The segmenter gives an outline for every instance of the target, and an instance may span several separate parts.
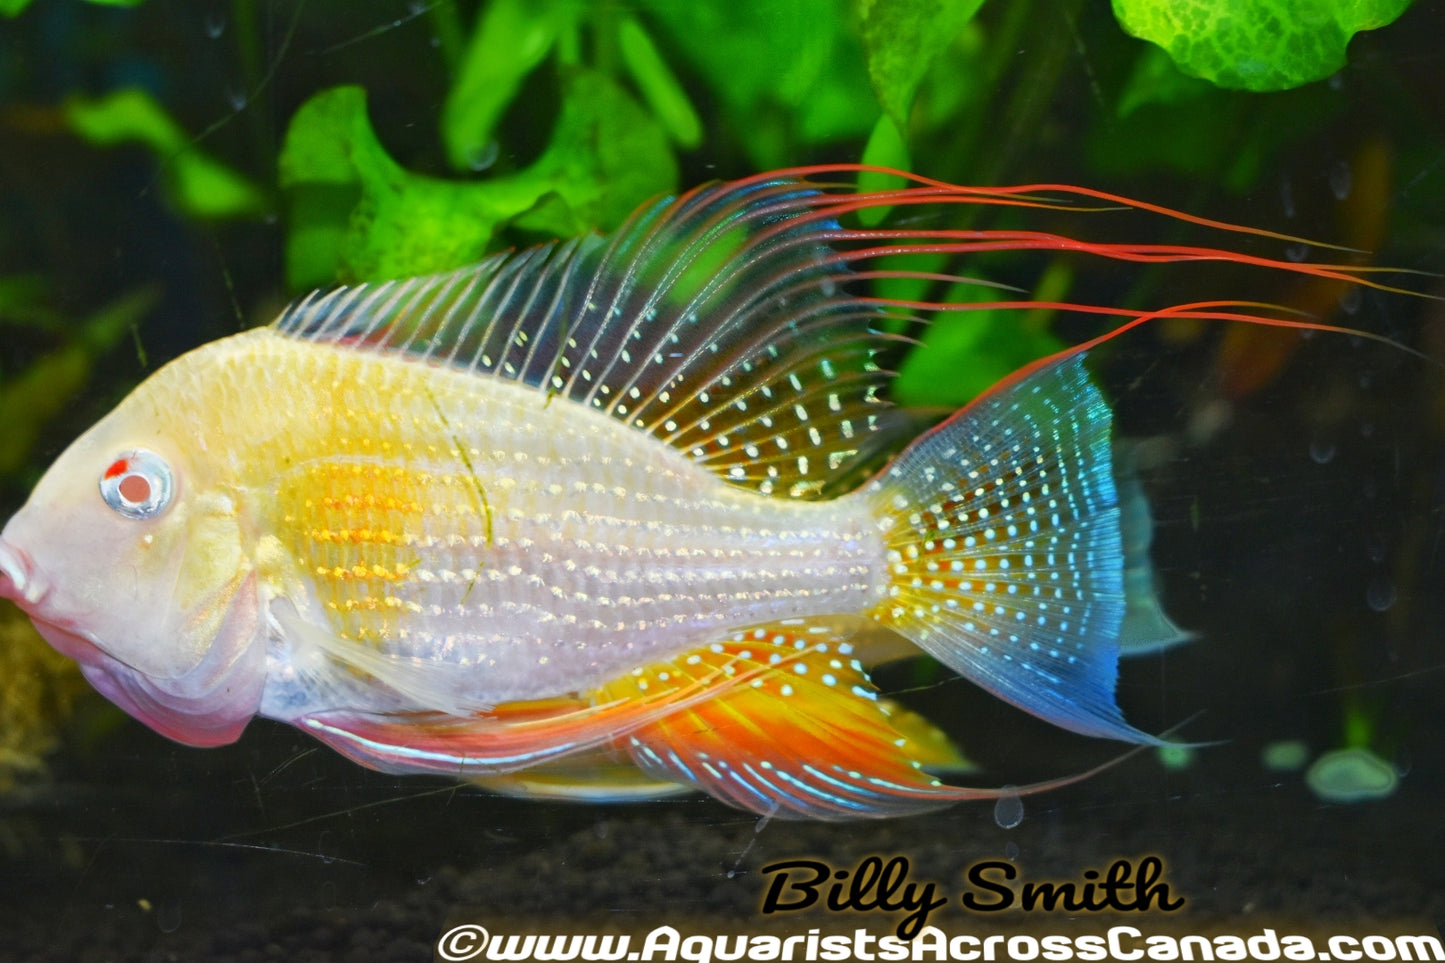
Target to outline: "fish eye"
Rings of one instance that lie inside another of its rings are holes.
[[[133,450],[121,454],[106,469],[100,478],[100,491],[106,504],[121,515],[135,519],[151,518],[161,513],[169,505],[173,491],[173,477],[170,467],[160,456],[146,450]]]

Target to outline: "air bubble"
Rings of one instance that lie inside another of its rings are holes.
[[[1296,216],[1296,209],[1292,186],[1292,181],[1287,177],[1281,182],[1281,202],[1284,215],[1287,218],[1292,218]]]
[[[1022,799],[1014,786],[1003,786],[1004,794],[997,799],[994,810],[994,820],[999,827],[1005,829],[1013,829],[1023,821],[1024,815],[1024,807]]]
[[[1358,313],[1363,303],[1363,291],[1358,287],[1348,287],[1339,298],[1339,306],[1344,313],[1353,315]]]
[[[1004,851],[1004,858],[1011,862],[1016,862],[1022,852],[1016,841],[1010,840],[1005,844]]]
[[[1331,168],[1329,175],[1329,182],[1330,188],[1336,199],[1342,201],[1348,198],[1352,190],[1353,174],[1348,164],[1343,161],[1337,161]]]
[[[494,139],[484,144],[470,147],[467,152],[467,163],[470,169],[478,172],[486,170],[496,163],[500,155],[500,143]]]
[[[1378,533],[1372,533],[1366,539],[1366,550],[1367,556],[1371,562],[1378,565],[1383,562],[1386,556],[1388,546],[1384,537]]]
[[[223,13],[210,13],[204,18],[203,28],[207,37],[213,40],[220,38],[224,32],[226,27],[226,19]]]
[[[182,907],[180,899],[162,899],[156,909],[156,914],[155,918],[157,926],[162,933],[168,934],[176,932],[182,924]]]
[[[1326,464],[1334,458],[1337,452],[1336,446],[1332,443],[1319,439],[1310,442],[1309,453],[1312,460],[1319,464]]]
[[[1309,256],[1310,249],[1308,245],[1304,244],[1292,244],[1287,246],[1284,253],[1287,260],[1298,263],[1306,260]]]
[[[1392,581],[1386,577],[1377,575],[1369,581],[1366,591],[1366,601],[1370,608],[1377,612],[1384,612],[1393,606],[1397,598],[1397,593]]]
[[[232,110],[238,112],[242,110],[247,106],[249,99],[247,92],[242,88],[231,87],[226,90],[226,99]]]

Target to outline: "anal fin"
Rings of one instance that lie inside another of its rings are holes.
[[[693,786],[655,777],[643,771],[627,756],[610,748],[576,753],[554,761],[511,773],[475,778],[471,782],[488,791],[516,797],[556,801],[606,804],[650,801],[695,791]]]
[[[499,705],[461,718],[440,713],[396,715],[335,711],[305,715],[295,723],[356,762],[388,772],[434,772],[472,780],[489,789],[523,796],[598,802],[637,801],[695,787],[737,807],[770,817],[845,820],[915,814],[973,799],[989,799],[1061,787],[1087,777],[1129,756],[1121,756],[1088,772],[1021,787],[977,788],[944,784],[933,774],[973,768],[946,736],[919,714],[880,697],[848,642],[830,628],[792,621],[751,629],[676,658],[638,668],[585,695]]]
[[[656,693],[657,689],[700,684],[716,688],[715,695],[632,730],[620,739],[644,771],[659,778],[691,784],[726,802],[763,815],[837,820],[903,815],[946,806],[961,799],[998,795],[995,791],[945,786],[924,768],[959,770],[969,765],[946,737],[920,716],[880,698],[847,644],[825,629],[793,624],[759,627],[671,661],[638,669],[600,689],[601,700],[624,700]]]

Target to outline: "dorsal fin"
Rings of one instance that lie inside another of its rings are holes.
[[[936,218],[949,206],[1001,205],[1061,212],[1070,207],[1082,214],[1103,205],[1130,207],[1204,228],[1290,241],[1299,239],[1215,222],[1110,194],[1066,186],[962,187],[892,170],[908,186],[858,194],[841,181],[864,169],[853,164],[769,173],[645,204],[610,239],[593,236],[493,257],[451,274],[362,285],[307,297],[283,314],[276,327],[281,333],[318,342],[339,343],[515,380],[602,411],[683,451],[732,484],[810,499],[826,496],[909,433],[903,419],[880,396],[890,377],[878,355],[901,338],[878,330],[886,313],[1046,309],[1113,317],[1112,329],[1074,352],[1159,317],[1210,319],[1305,329],[1344,331],[1251,301],[1216,300],[1152,309],[1031,300],[1005,292],[996,300],[956,299],[959,286],[988,283],[894,263],[891,256],[905,252],[960,256],[1002,251],[1069,252],[1138,263],[1221,261],[1387,290],[1400,290],[1374,278],[1375,268],[1302,263],[1191,245],[1094,242],[1048,232],[950,227]],[[852,288],[878,278],[912,279],[918,292],[946,293],[942,300],[897,300]],[[844,228],[839,220],[864,209],[906,211],[898,227]]]
[[[290,307],[274,325],[280,333],[314,342],[339,344],[514,380],[597,409],[683,451],[727,481],[766,493],[809,498],[895,442],[901,424],[880,394],[891,374],[880,367],[875,356],[899,338],[876,330],[883,309],[845,291],[849,270],[828,241],[845,233],[830,219],[805,216],[820,195],[819,188],[783,177],[744,184],[716,184],[642,208],[610,238],[591,236],[488,258],[473,267],[442,275],[353,286],[308,296]]]

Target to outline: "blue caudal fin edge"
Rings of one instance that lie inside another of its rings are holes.
[[[1005,700],[1045,720],[1077,733],[1148,744],[1165,742],[1126,723],[1114,699],[1121,634],[1126,609],[1121,515],[1111,462],[1111,411],[1082,364],[1082,354],[1056,361],[978,401],[920,439],[864,488],[888,525],[890,594],[873,615],[957,672]]]

